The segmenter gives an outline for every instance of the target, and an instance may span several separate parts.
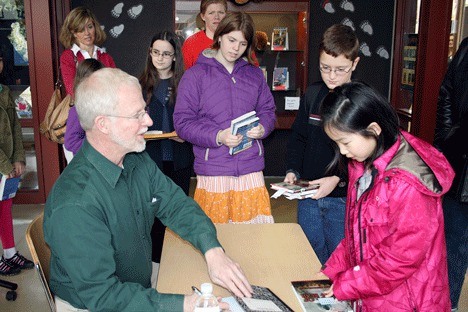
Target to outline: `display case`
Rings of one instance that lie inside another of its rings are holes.
[[[300,98],[306,87],[307,68],[308,26],[309,1],[256,1],[239,6],[232,2],[228,2],[228,11],[243,11],[249,13],[254,21],[259,44],[254,51],[260,67],[264,72],[266,79],[275,100],[277,118],[276,129],[289,129],[294,121]],[[175,29],[178,34],[185,38],[198,31],[201,26],[199,20],[197,23],[197,16],[199,11],[200,1],[176,1],[176,25]]]

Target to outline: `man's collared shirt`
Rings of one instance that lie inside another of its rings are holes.
[[[156,216],[166,225],[197,248],[204,254],[209,249],[220,246],[214,225],[194,201],[185,195],[182,190],[163,174],[145,152],[126,154],[122,169],[110,161],[98,152],[85,140],[80,150],[58,179],[48,197],[44,215],[44,231],[45,239],[51,249],[50,286],[53,293],[78,308],[96,311],[104,310],[117,311],[183,311],[183,295],[160,294],[150,286],[150,279],[152,270],[151,259],[152,246],[150,232]]]

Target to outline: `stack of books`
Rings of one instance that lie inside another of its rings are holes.
[[[256,115],[256,111],[251,111],[231,121],[231,131],[232,135],[242,135],[242,141],[238,146],[230,148],[229,152],[230,156],[238,153],[251,147],[253,139],[248,137],[246,133],[251,129],[258,126],[259,119]]]
[[[290,200],[295,199],[301,199],[308,198],[314,195],[319,187],[319,184],[309,184],[309,181],[303,180],[298,180],[293,184],[285,182],[273,183],[271,184],[271,188],[278,191],[271,197],[276,198],[282,195],[286,197],[286,198]]]

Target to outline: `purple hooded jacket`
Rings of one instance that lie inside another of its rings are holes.
[[[229,148],[223,145],[219,147],[216,141],[217,132],[229,128],[232,120],[246,113],[254,110],[259,118],[259,122],[265,129],[264,139],[274,130],[275,122],[275,103],[261,69],[250,64],[245,59],[239,59],[236,63],[232,72],[228,72],[225,67],[214,58],[216,51],[207,49],[199,57],[196,64],[185,72],[178,86],[177,97],[174,114],[174,126],[177,133],[181,138],[192,143],[195,157],[194,170],[197,175],[216,176],[238,176],[264,170],[263,146],[261,140],[255,140],[251,148],[234,155],[229,155]]]

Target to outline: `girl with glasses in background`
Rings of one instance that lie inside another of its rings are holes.
[[[154,36],[150,43],[145,68],[139,79],[142,88],[143,96],[147,104],[147,111],[154,123],[148,130],[161,130],[165,133],[174,131],[173,116],[178,85],[184,71],[180,41],[177,35],[171,31],[162,31]],[[149,140],[146,145],[146,151],[155,162],[164,174],[171,178],[188,196],[193,163],[192,145],[178,137],[173,137],[168,139],[154,140]],[[157,217],[152,229],[153,251],[153,262],[159,262],[165,228]]]

